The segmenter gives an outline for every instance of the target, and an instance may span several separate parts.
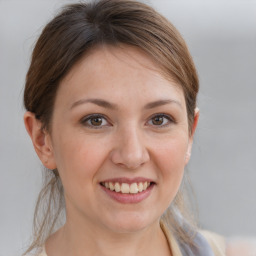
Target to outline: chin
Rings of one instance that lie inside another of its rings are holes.
[[[137,213],[128,213],[117,216],[116,216],[112,219],[112,223],[111,228],[115,233],[133,233],[141,231],[150,226],[158,220],[159,219],[155,218],[136,212]],[[114,219],[114,224],[113,222]]]

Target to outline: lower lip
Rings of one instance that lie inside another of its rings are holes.
[[[108,189],[101,185],[100,186],[109,197],[120,203],[127,204],[132,204],[139,203],[147,198],[150,194],[153,188],[154,184],[152,184],[145,190],[136,194],[124,194],[120,192],[118,192],[112,191]]]

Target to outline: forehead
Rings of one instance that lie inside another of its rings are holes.
[[[91,49],[83,58],[74,65],[70,71],[62,81],[56,98],[65,96],[65,95],[69,97],[71,101],[78,100],[74,98],[90,95],[92,92],[98,97],[104,97],[106,96],[119,99],[132,94],[137,97],[142,93],[141,98],[148,98],[149,101],[153,97],[163,98],[166,94],[171,94],[175,97],[177,97],[184,102],[184,96],[181,87],[170,78],[167,79],[163,74],[162,69],[155,63],[156,62],[141,50],[135,47],[123,45],[118,46],[112,46],[105,45]]]
[[[86,71],[85,68],[95,72],[100,72],[104,73],[108,68],[112,68],[116,66],[120,69],[121,67],[125,67],[127,69],[133,69],[139,72],[144,72],[147,68],[147,72],[152,71],[155,75],[164,77],[172,82],[175,82],[171,76],[167,76],[163,69],[158,65],[154,59],[147,54],[141,49],[137,47],[123,44],[113,45],[102,44],[94,47],[87,51],[84,55],[71,69],[65,78],[66,80],[71,78],[75,73],[80,72]],[[104,66],[104,71],[99,69]],[[118,73],[115,74],[118,75]]]

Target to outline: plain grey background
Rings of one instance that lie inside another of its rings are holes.
[[[256,0],[153,0],[149,2],[169,19],[178,29],[186,40],[197,67],[201,86],[198,103],[201,113],[199,125],[196,135],[191,161],[188,168],[196,194],[199,207],[199,218],[201,226],[227,236],[256,236],[256,228],[256,99]],[[28,67],[32,48],[43,27],[63,4],[76,1],[52,0],[0,0],[0,160],[1,164],[0,187],[0,256],[20,255],[23,248],[30,237],[33,212],[36,197],[41,187],[41,166],[23,126],[23,118],[22,95],[25,77]]]

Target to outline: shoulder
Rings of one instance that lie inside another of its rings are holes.
[[[173,233],[168,225],[162,222],[161,225],[170,247],[174,255],[180,255],[209,256],[225,256],[226,246],[226,242],[224,238],[212,232],[207,231],[203,230],[192,229],[187,225],[185,228],[186,232],[189,232],[192,236],[191,235],[192,240],[190,243],[181,239],[177,238]],[[192,230],[192,235],[191,233]]]
[[[213,251],[215,256],[225,256],[226,254],[226,242],[225,238],[215,233],[208,231],[204,230],[200,230],[199,233],[201,233],[205,238],[207,240]]]

